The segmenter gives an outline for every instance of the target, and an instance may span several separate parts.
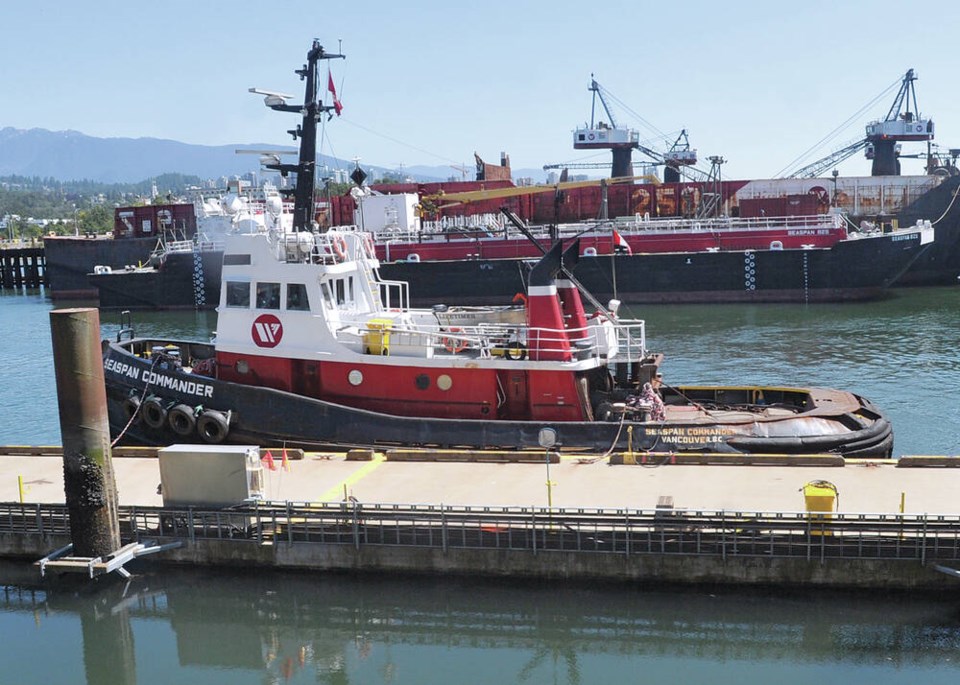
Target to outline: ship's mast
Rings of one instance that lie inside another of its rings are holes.
[[[318,100],[319,84],[318,63],[322,60],[345,58],[345,54],[328,54],[316,39],[307,55],[307,62],[302,68],[295,71],[305,82],[304,105],[289,105],[285,101],[275,102],[267,101],[267,106],[277,111],[298,112],[302,113],[302,122],[287,132],[300,141],[298,164],[268,164],[267,168],[279,171],[283,176],[294,171],[297,177],[295,188],[292,192],[294,199],[294,216],[293,227],[295,231],[309,231],[313,229],[315,206],[314,198],[316,170],[317,136],[317,123],[322,115],[336,110],[336,104],[326,105]]]

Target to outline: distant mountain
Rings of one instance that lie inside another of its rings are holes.
[[[27,130],[5,127],[0,130],[0,176],[14,175],[46,177],[62,180],[89,180],[107,183],[137,183],[165,173],[179,173],[207,178],[238,175],[259,170],[259,155],[236,154],[237,149],[288,149],[295,152],[296,148],[262,144],[211,146],[195,145],[157,138],[101,138],[89,136],[76,131],[52,131],[36,128]],[[426,182],[461,178],[461,174],[448,166],[417,166],[402,169],[403,175]],[[378,166],[364,166],[370,178],[400,171]],[[539,180],[544,176],[542,170],[514,170],[514,177],[529,176]],[[323,158],[321,162],[335,168],[349,168],[352,164],[346,161]],[[467,181],[475,178],[472,169],[467,175]]]
[[[215,178],[225,175],[240,175],[258,169],[259,160],[257,155],[236,155],[235,149],[258,149],[277,146],[253,145],[209,146],[191,145],[169,140],[149,138],[96,138],[74,131],[55,132],[42,129],[25,130],[8,127],[0,129],[0,175],[16,175],[50,177],[60,180],[76,180],[85,179],[108,183],[123,183],[138,182],[169,171],[209,178]]]

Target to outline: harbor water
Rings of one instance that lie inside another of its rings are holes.
[[[894,454],[960,454],[960,296],[960,287],[900,289],[887,299],[869,303],[790,305],[648,305],[620,313],[646,319],[648,348],[665,353],[663,371],[667,384],[769,384],[838,387],[870,398],[893,422],[895,437]],[[0,444],[60,444],[49,327],[50,300],[35,292],[28,294],[1,290],[0,295],[0,357],[7,365],[0,391]],[[216,328],[216,312],[133,312],[133,322],[137,335],[169,337],[186,340],[208,340]],[[100,317],[104,336],[114,338],[119,328],[119,314],[105,311]]]
[[[404,578],[279,573],[257,569],[233,571],[179,570],[148,565],[129,582],[36,587],[34,569],[0,565],[0,623],[6,655],[0,683],[231,683],[589,683],[636,682],[829,684],[922,682],[937,685],[960,681],[960,591],[941,596],[752,590],[525,582],[444,577]],[[901,290],[882,302],[836,305],[731,305],[645,306],[629,313],[647,320],[649,348],[666,353],[664,372],[667,383],[822,385],[849,389],[872,399],[894,422],[896,454],[960,454],[960,288]],[[49,330],[50,302],[39,293],[0,293],[0,352],[7,367],[0,389],[0,444],[60,444]],[[208,338],[216,327],[214,312],[134,313],[137,333],[187,339]],[[104,336],[116,336],[118,317],[108,312],[102,315]]]
[[[827,593],[730,593],[719,590],[676,590],[654,587],[554,585],[457,579],[350,577],[330,575],[238,574],[164,569],[95,589],[31,589],[20,586],[0,587],[0,622],[6,651],[0,682],[105,685],[155,685],[186,682],[195,685],[329,684],[464,685],[639,683],[674,683],[820,685],[861,683],[947,685],[960,679],[960,599],[903,596],[849,596]]]

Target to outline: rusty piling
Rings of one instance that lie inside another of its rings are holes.
[[[110,438],[100,341],[99,311],[95,308],[76,308],[50,311],[50,320],[62,442],[65,497],[69,513],[73,555],[85,557],[105,556],[120,548],[116,483],[111,459]]]

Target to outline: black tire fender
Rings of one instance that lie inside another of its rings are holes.
[[[212,410],[204,410],[198,419],[196,426],[201,438],[206,442],[213,444],[219,444],[225,440],[229,432],[229,417],[220,411]]]
[[[188,436],[192,434],[196,426],[196,420],[193,407],[183,404],[177,404],[170,409],[167,414],[167,420],[171,429],[180,436]]]
[[[145,423],[152,428],[157,429],[162,428],[166,422],[167,416],[167,409],[160,397],[150,396],[141,404],[141,414]]]

